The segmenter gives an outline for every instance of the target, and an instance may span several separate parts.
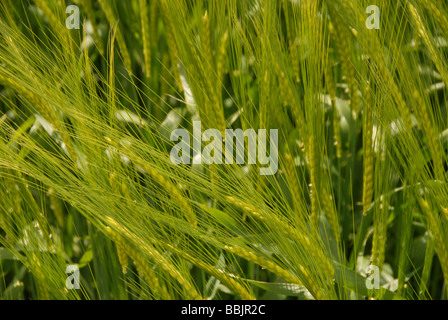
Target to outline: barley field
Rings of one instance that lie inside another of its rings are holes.
[[[0,300],[137,300],[306,300],[423,299],[446,300],[448,291],[448,94],[448,2],[441,0],[2,0],[0,4]]]

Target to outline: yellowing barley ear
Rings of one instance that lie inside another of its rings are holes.
[[[41,300],[50,300],[51,298],[50,293],[48,289],[45,285],[45,281],[46,277],[45,276],[41,270],[41,265],[40,260],[36,255],[34,252],[32,255],[33,260],[36,264],[38,268],[33,268],[32,273],[34,276],[36,280],[36,285],[38,292],[40,301]]]
[[[204,262],[203,260],[189,254],[184,251],[179,249],[168,243],[165,243],[164,246],[170,251],[174,253],[195,265],[209,273],[211,275],[218,279],[224,284],[235,291],[243,300],[254,300],[256,299],[253,294],[250,290],[250,288],[246,288],[236,281],[233,276],[228,274],[224,272],[220,269],[215,268]]]
[[[121,265],[123,274],[127,274],[127,269],[129,262],[128,257],[126,253],[125,246],[124,248],[123,244],[117,242],[116,244],[117,254],[120,264]]]
[[[207,10],[202,18],[202,27],[201,42],[202,54],[205,59],[205,60],[208,65],[209,68],[212,64],[211,34],[210,27],[210,21],[209,16]]]
[[[340,238],[340,227],[337,212],[334,206],[333,196],[332,195],[329,187],[322,186],[321,188],[323,205],[325,209],[326,216],[334,235],[336,242],[339,243],[341,239]]]
[[[386,245],[387,235],[387,228],[388,224],[387,219],[388,217],[387,212],[388,214],[389,201],[388,197],[384,197],[382,201],[382,207],[374,211],[373,226],[372,247],[370,260],[371,264],[377,266],[381,272],[383,267],[385,256]]]
[[[137,270],[139,274],[149,285],[151,290],[156,296],[168,300],[172,298],[168,293],[167,288],[163,285],[161,286],[157,277],[152,267],[148,262],[144,260],[143,255],[126,242],[119,234],[113,231],[109,227],[105,229],[115,243],[117,251],[118,258],[121,265],[123,274],[127,274],[127,270],[129,265],[129,257],[133,260]]]
[[[110,237],[115,243],[117,252],[117,254],[120,264],[121,265],[123,274],[127,274],[128,261],[128,257],[126,253],[128,249],[128,247],[122,237],[116,232],[111,229],[111,228],[107,227],[106,230]]]
[[[319,188],[318,184],[320,180],[317,176],[319,168],[319,160],[318,155],[316,151],[316,146],[313,135],[309,135],[308,140],[309,141],[305,146],[307,156],[308,160],[308,165],[310,173],[310,187],[311,209],[310,220],[315,230],[317,230],[320,211],[319,205],[318,192]]]
[[[224,249],[247,260],[252,262],[284,279],[286,282],[296,284],[303,286],[303,283],[294,275],[290,272],[281,267],[273,262],[262,257],[252,252],[240,247],[229,246],[225,246]]]
[[[299,265],[297,269],[299,270],[300,274],[304,281],[301,280],[288,271],[282,268],[276,264],[254,253],[242,248],[230,246],[225,246],[224,249],[247,260],[252,262],[270,271],[290,283],[297,284],[301,286],[306,286],[314,297],[319,300],[325,299],[321,289],[315,284],[314,280],[310,277],[309,273],[303,266]],[[303,285],[305,281],[306,285]]]
[[[137,259],[133,261],[139,274],[148,284],[151,290],[155,295],[157,299],[172,300],[173,298],[168,291],[166,285],[161,281],[159,281],[159,278],[155,271],[149,265],[144,263],[144,262]]]
[[[448,223],[448,209],[445,207],[441,206],[441,210],[444,214],[446,220]]]
[[[217,59],[217,76],[219,81],[219,85],[221,88],[221,83],[224,73],[226,58],[228,42],[228,32],[226,31],[223,35],[220,42],[219,53]]]
[[[117,185],[118,185],[116,172],[111,172],[109,175],[109,182],[114,191],[115,191],[119,190],[117,189]]]
[[[133,261],[140,276],[144,278],[144,279],[148,284],[152,292],[155,294],[156,298],[161,298],[165,300],[171,300],[172,298],[163,282],[159,281],[159,278],[153,268],[148,262],[144,260],[142,255],[138,252],[130,247],[128,247],[128,252],[130,257]]]
[[[291,193],[293,201],[293,208],[297,215],[301,214],[303,211],[300,205],[300,200],[303,196],[303,191],[301,187],[301,184],[298,178],[295,166],[293,156],[288,153],[284,153],[285,167],[285,172],[288,183],[289,188],[291,189]]]
[[[36,280],[37,280],[36,282],[39,296],[39,300],[50,300],[51,298],[51,296],[49,290],[46,288],[45,283],[43,279],[45,279],[43,274],[41,272],[41,276],[38,276]]]
[[[373,144],[373,114],[372,110],[373,106],[371,103],[372,102],[370,88],[366,88],[366,98],[364,110],[363,126],[364,138],[364,161],[363,184],[363,195],[362,199],[363,205],[363,215],[365,216],[371,204],[373,195],[374,164],[373,155],[374,157]]]
[[[139,270],[145,277],[149,283],[158,280],[153,275],[155,274],[149,271],[150,265],[143,259],[147,255],[151,260],[155,262],[172,277],[178,281],[191,295],[195,299],[203,299],[197,291],[191,284],[191,283],[184,278],[181,273],[170,264],[167,259],[156,250],[148,244],[141,247],[141,252],[134,249],[133,245],[142,242],[139,238],[117,223],[117,221],[107,215],[105,219],[107,223],[119,231],[114,231],[111,227],[107,226],[105,229],[106,232],[113,241],[122,245],[124,249],[131,259],[135,262]],[[163,295],[166,295],[167,290],[163,290]]]

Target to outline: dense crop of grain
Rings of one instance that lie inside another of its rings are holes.
[[[448,95],[448,3],[437,0],[224,0],[3,0],[0,4],[0,299],[248,299],[290,300],[295,299],[447,299],[448,265]],[[79,271],[79,288],[67,285],[68,268]],[[379,282],[371,282],[377,271]]]

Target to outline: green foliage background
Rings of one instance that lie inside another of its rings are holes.
[[[446,299],[448,274],[447,102],[448,6],[443,0],[207,0],[76,0],[3,0],[0,7],[0,299]],[[191,131],[193,120],[201,120],[204,128],[279,129],[279,171],[273,176],[259,176],[260,165],[174,165],[170,160],[170,133],[178,127]],[[66,289],[66,265],[78,264],[81,274],[81,289]],[[367,6],[376,4],[380,10],[380,30],[366,28]],[[367,267],[376,265],[381,271],[381,289],[366,288]],[[66,7],[73,4],[80,8],[81,28],[68,30]]]

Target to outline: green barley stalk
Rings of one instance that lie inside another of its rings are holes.
[[[35,0],[36,5],[38,6],[48,20],[53,29],[59,33],[59,34],[63,34],[64,32],[63,28],[64,28],[61,22],[53,12],[48,4],[48,1],[40,0]]]
[[[293,156],[286,152],[283,156],[285,163],[285,174],[287,178],[288,184],[290,188],[293,201],[293,208],[300,219],[304,217],[301,215],[303,211],[302,204],[300,200],[304,196],[301,184],[298,178],[297,173],[294,162]]]
[[[105,14],[108,21],[111,26],[116,26],[116,37],[117,41],[123,60],[123,62],[129,74],[132,74],[132,64],[131,59],[126,43],[121,26],[117,17],[116,18],[115,9],[111,1],[103,0],[98,0]]]
[[[50,206],[53,212],[57,222],[62,229],[64,226],[64,221],[65,221],[63,212],[64,210],[63,204],[61,199],[56,196],[55,193],[54,189],[50,188],[47,193],[49,197],[50,202]]]
[[[217,92],[221,91],[221,79],[210,78],[204,80],[209,103],[205,107],[208,119],[213,123],[218,124],[217,128],[224,137],[226,127],[222,107],[221,94]],[[206,74],[213,74],[214,72],[213,54],[212,47],[212,38],[210,20],[207,10],[202,18],[201,35],[201,54],[205,61],[204,70],[202,71]],[[219,70],[217,74],[219,78]]]
[[[419,299],[423,299],[427,296],[428,292],[428,282],[433,264],[434,250],[434,241],[432,237],[428,236],[424,260],[424,264],[423,268],[419,285]]]
[[[300,69],[299,54],[298,47],[299,47],[298,43],[298,39],[297,37],[291,45],[289,50],[291,58],[292,64],[292,68],[294,73],[295,79],[295,80],[298,84],[300,81]]]
[[[443,30],[444,34],[448,34],[448,15],[445,10],[442,6],[439,6],[428,0],[418,0],[418,2],[422,5],[429,11],[430,11],[435,20],[440,28]]]
[[[159,18],[158,20],[159,14],[158,16],[159,11],[158,0],[151,0],[150,7],[150,22],[149,20],[150,25],[149,34],[150,34],[149,38],[151,39],[152,45],[153,46],[157,45],[158,39],[158,24]]]
[[[353,65],[354,61],[353,61],[350,47],[351,47],[350,41],[351,35],[347,28],[342,21],[338,14],[332,14],[332,19],[334,23],[330,22],[330,29],[331,35],[334,39],[335,48],[338,53],[341,60],[342,69],[346,77],[347,82],[350,96],[350,105],[352,110],[357,114],[360,108],[360,97],[358,91],[358,85],[356,79],[356,74],[355,69]]]
[[[326,81],[325,82],[330,99],[332,108],[333,119],[332,120],[334,133],[333,134],[334,144],[336,148],[336,157],[341,159],[342,155],[342,140],[341,136],[340,123],[339,112],[336,106],[336,91],[335,82],[332,69],[329,62],[325,69],[325,77]]]
[[[164,20],[166,35],[167,43],[169,48],[169,52],[175,80],[177,84],[180,91],[183,91],[183,88],[180,76],[179,66],[178,65],[179,53],[175,38],[174,39],[173,29],[174,27],[172,18],[167,6],[167,0],[160,0],[160,6]]]
[[[143,45],[143,51],[145,68],[145,72],[146,78],[150,78],[151,74],[151,50],[149,32],[149,26],[147,4],[147,0],[139,0],[139,6],[141,22]]]
[[[444,60],[437,51],[426,28],[416,8],[407,0],[407,7],[410,12],[417,30],[420,36],[425,44],[436,67],[446,85],[448,85],[448,75],[446,63],[444,63]],[[439,10],[439,15],[435,14],[435,16],[443,17]],[[446,19],[443,19],[443,23],[447,22]],[[433,9],[431,5],[430,9]]]
[[[426,218],[431,231],[431,235],[433,238],[435,251],[440,261],[444,279],[448,279],[448,257],[447,242],[444,240],[443,231],[437,217],[433,216],[435,215],[427,200],[419,196],[417,199],[421,209],[424,214]],[[448,295],[448,287],[446,289]]]
[[[81,4],[83,7],[86,13],[87,17],[91,23],[93,31],[94,36],[96,40],[96,44],[98,45],[98,49],[101,55],[104,55],[105,52],[104,48],[103,43],[99,34],[98,25],[96,21],[95,13],[93,9],[91,1],[87,0],[80,0]]]

